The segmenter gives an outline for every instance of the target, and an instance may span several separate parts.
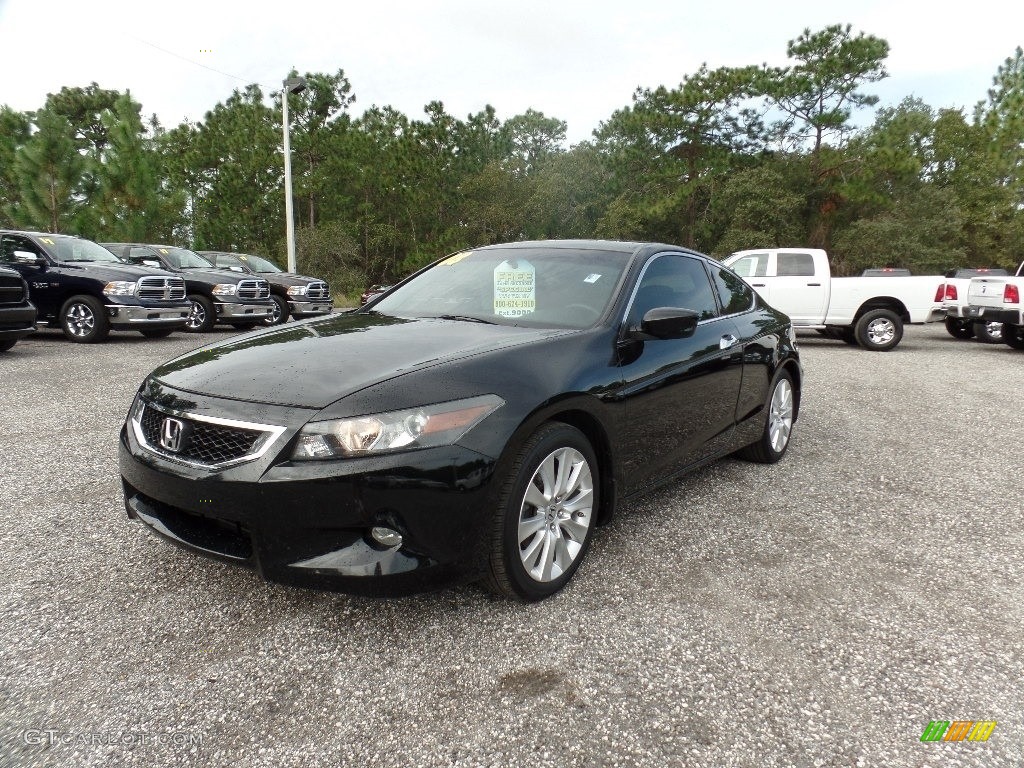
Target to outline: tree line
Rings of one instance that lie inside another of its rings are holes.
[[[991,87],[969,115],[961,108],[935,108],[910,95],[895,107],[879,108],[870,86],[886,77],[887,41],[840,24],[806,31],[786,44],[787,66],[701,67],[671,87],[638,88],[631,101],[602,122],[590,139],[566,148],[566,122],[531,109],[502,121],[491,106],[460,120],[434,100],[416,120],[387,105],[353,115],[354,92],[345,73],[306,73],[307,90],[289,97],[299,267],[332,280],[339,292],[356,292],[370,282],[389,282],[439,256],[463,247],[520,239],[601,238],[675,242],[718,256],[743,248],[797,245],[827,248],[840,275],[875,266],[908,267],[916,273],[934,273],[957,266],[1015,266],[1024,255],[1024,54],[1019,47],[997,70]],[[0,106],[0,221],[5,226],[77,233],[95,240],[166,242],[194,248],[254,252],[282,261],[285,247],[280,93],[266,94],[255,84],[236,90],[198,122],[165,129],[154,116],[146,122],[133,95],[93,85],[63,88],[32,113]],[[874,108],[873,123],[858,128],[854,117]]]

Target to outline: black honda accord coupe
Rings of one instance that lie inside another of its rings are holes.
[[[799,407],[803,372],[788,317],[767,305],[733,272],[706,256],[671,245],[600,241],[541,241],[488,246],[444,257],[358,310],[250,333],[200,348],[160,366],[141,384],[120,436],[120,465],[127,513],[186,549],[253,567],[273,581],[382,595],[478,580],[503,596],[539,600],[562,588],[579,567],[597,526],[609,520],[620,502],[729,453],[772,464],[785,454]]]

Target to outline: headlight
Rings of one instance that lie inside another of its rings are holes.
[[[293,460],[309,460],[339,458],[452,444],[505,402],[495,394],[476,397],[405,410],[344,419],[309,423],[301,431],[292,456]]]
[[[236,294],[238,288],[237,284],[218,284],[213,287],[212,292],[214,295],[225,296],[231,296]]]
[[[136,294],[137,288],[137,283],[125,281],[114,281],[107,283],[103,289],[104,294],[110,296],[131,296]]]
[[[306,295],[308,286],[304,285],[298,285],[287,288],[287,294],[290,296],[302,296]]]

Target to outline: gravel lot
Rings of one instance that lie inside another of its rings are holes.
[[[894,353],[868,353],[814,335],[801,337],[806,379],[803,411],[787,459],[769,468],[728,459],[628,506],[599,536],[572,585],[552,600],[529,606],[497,600],[472,586],[398,600],[374,600],[267,585],[250,572],[198,557],[158,540],[124,515],[116,465],[117,433],[135,388],[155,364],[227,332],[153,340],[118,333],[102,346],[72,346],[55,331],[41,331],[0,358],[0,765],[5,766],[896,766],[1019,766],[1024,764],[1024,520],[1021,513],[1021,380],[1024,352],[951,339],[939,325],[911,327]],[[998,720],[988,743],[921,743],[918,738],[930,720]]]

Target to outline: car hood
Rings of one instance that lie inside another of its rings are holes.
[[[564,334],[565,330],[523,328],[430,318],[408,318],[356,313],[328,316],[314,321],[287,325],[248,334],[195,350],[159,366],[151,376],[171,388],[194,393],[239,400],[320,409],[359,390],[411,372]]]
[[[158,276],[165,277],[178,276],[173,273],[160,269],[143,266],[110,262],[61,262],[60,267],[65,270],[80,270],[92,277],[109,281],[134,281],[145,276]]]
[[[281,273],[259,272],[252,276],[265,279],[272,284],[281,285],[289,287],[297,285],[307,285],[313,282],[326,282],[317,278],[291,273]]]

